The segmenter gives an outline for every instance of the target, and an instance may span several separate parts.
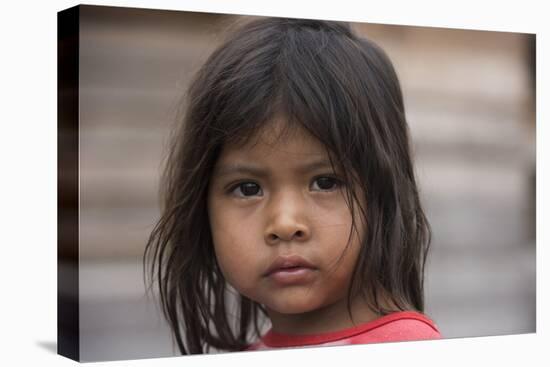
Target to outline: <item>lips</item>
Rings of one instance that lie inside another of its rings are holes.
[[[267,270],[264,275],[280,285],[289,285],[302,283],[310,281],[316,269],[315,266],[300,256],[296,255],[291,255],[289,256],[281,256],[277,257]]]

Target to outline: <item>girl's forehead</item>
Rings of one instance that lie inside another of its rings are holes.
[[[277,118],[267,123],[258,131],[247,139],[245,143],[233,143],[225,144],[222,150],[221,159],[227,159],[243,157],[251,158],[254,157],[258,158],[279,157],[287,156],[289,158],[320,158],[324,157],[328,159],[328,153],[326,147],[316,138],[310,133],[297,124],[289,124],[284,118]]]

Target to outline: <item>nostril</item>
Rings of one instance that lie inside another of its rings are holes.
[[[302,241],[308,238],[308,232],[304,230],[294,230],[292,231],[286,231],[278,233],[279,232],[273,231],[265,236],[265,240],[272,244],[274,244],[280,241],[286,241],[284,242],[295,240]]]

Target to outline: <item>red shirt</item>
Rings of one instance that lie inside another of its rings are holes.
[[[248,350],[263,350],[267,349],[312,346],[326,346],[388,342],[420,340],[435,339],[440,339],[441,335],[435,323],[423,314],[412,311],[403,311],[401,312],[395,312],[366,323],[353,327],[333,332],[328,332],[319,334],[297,335],[284,334],[275,332],[271,329],[262,337],[260,341],[249,346]]]

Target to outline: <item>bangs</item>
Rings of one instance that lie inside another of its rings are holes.
[[[219,144],[248,144],[275,119],[286,121],[285,128],[279,131],[277,138],[283,138],[298,128],[304,129],[320,141],[328,150],[332,158],[345,166],[351,165],[360,143],[359,139],[366,134],[364,120],[365,102],[369,100],[366,94],[366,84],[360,82],[364,75],[371,73],[358,44],[352,40],[349,27],[344,24],[302,20],[271,19],[267,21],[261,19],[261,27],[257,28],[259,21],[249,23],[209,59],[203,70],[210,88],[202,91],[204,105],[202,111],[206,118],[194,119],[209,131],[209,136]]]

